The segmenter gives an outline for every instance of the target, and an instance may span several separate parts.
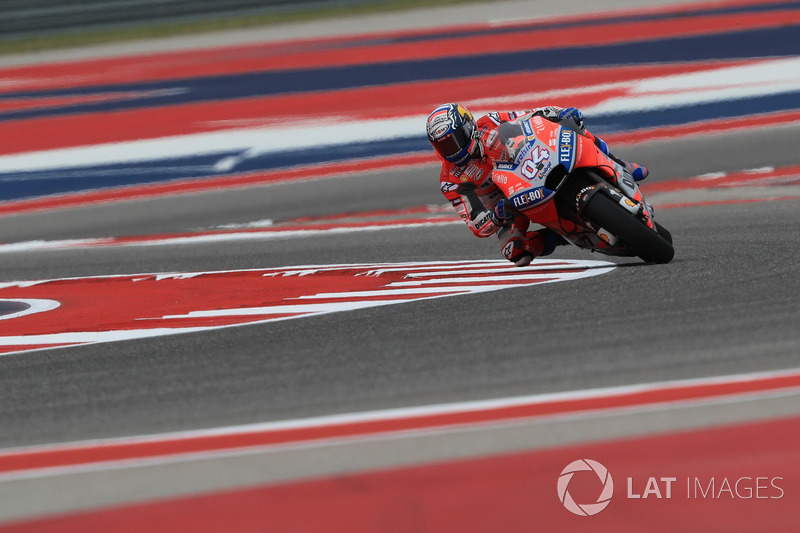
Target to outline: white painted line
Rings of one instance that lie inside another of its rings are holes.
[[[566,281],[604,274],[617,267],[612,262],[565,260],[560,262],[544,261],[540,265],[546,270],[558,264],[562,271],[546,271],[543,278],[536,273],[539,264],[536,260],[529,267],[517,268],[505,260],[467,260],[462,262],[382,263],[344,265],[325,265],[208,272],[140,274],[0,283],[0,289],[23,287],[31,288],[29,296],[48,295],[49,284],[76,286],[73,282],[94,279],[118,280],[122,283],[114,290],[133,291],[138,294],[148,290],[168,290],[153,285],[163,283],[178,294],[189,289],[175,280],[190,280],[200,277],[248,272],[256,284],[271,284],[273,292],[278,291],[279,280],[263,279],[287,276],[305,277],[320,273],[327,279],[331,271],[336,271],[335,283],[309,279],[307,284],[300,282],[295,291],[286,294],[290,302],[273,295],[272,299],[243,300],[238,297],[212,308],[202,300],[162,311],[163,315],[152,316],[152,310],[127,309],[127,314],[103,323],[111,309],[89,319],[87,313],[98,312],[94,307],[80,308],[88,302],[74,302],[67,326],[54,332],[46,323],[26,325],[20,329],[0,333],[0,347],[11,347],[2,356],[48,346],[52,347],[118,341],[188,333],[303,318],[317,315],[399,304],[471,293],[481,293],[533,285],[537,283]],[[397,289],[392,283],[402,275],[391,275],[378,279],[381,273],[397,271],[402,272],[407,269],[424,275],[426,279],[411,282],[415,285],[445,283],[445,291],[434,287],[415,287],[422,290],[407,291],[407,286]],[[505,272],[501,275],[456,277],[454,268],[460,264],[472,272],[479,266],[491,272]],[[342,287],[342,295],[328,301],[319,301],[318,291]],[[376,295],[370,289],[385,290],[393,299],[363,299]],[[353,291],[348,290],[339,270],[354,278]],[[75,306],[84,311],[76,314]]]
[[[30,241],[6,244],[0,244],[0,253],[12,253],[97,247],[168,246],[203,244],[257,240],[272,240],[315,237],[321,236],[381,231],[396,229],[407,229],[434,226],[464,224],[460,219],[444,219],[413,223],[401,223],[369,226],[298,230],[246,231],[197,235],[173,236],[145,236],[138,239],[119,239],[111,238],[46,241]]]
[[[9,448],[0,451],[0,458],[24,454],[43,454],[120,446],[186,441],[223,436],[243,436],[300,429],[332,428],[365,423],[424,419],[443,415],[476,414],[521,407],[618,398],[640,394],[648,397],[615,406],[593,408],[589,405],[582,409],[547,412],[539,415],[493,419],[484,417],[471,421],[438,425],[408,426],[404,429],[358,432],[301,441],[286,441],[242,447],[238,450],[227,448],[210,448],[201,451],[168,453],[158,457],[146,455],[99,462],[38,468],[0,473],[0,480],[101,468],[114,468],[226,455],[291,447],[296,448],[366,438],[390,438],[409,434],[450,431],[463,427],[491,426],[497,424],[513,424],[534,418],[546,419],[555,417],[582,418],[610,415],[620,413],[662,410],[680,406],[732,403],[757,398],[796,395],[800,390],[800,367],[781,370],[637,384],[590,389],[408,407],[338,414],[304,418],[164,433]],[[700,395],[685,398],[667,399],[666,393],[673,394],[677,391],[738,384],[754,384],[750,389]],[[769,386],[767,382],[782,378],[787,382],[780,386]],[[662,395],[651,401],[653,394]]]
[[[21,302],[30,306],[29,308],[15,313],[0,315],[0,320],[6,320],[13,319],[32,314],[49,311],[57,308],[61,305],[58,301],[46,299],[0,299],[0,302]]]

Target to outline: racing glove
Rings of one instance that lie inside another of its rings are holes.
[[[516,211],[508,202],[504,197],[496,205],[493,209],[491,215],[491,220],[496,226],[500,227],[511,228]]]

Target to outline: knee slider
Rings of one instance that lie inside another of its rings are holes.
[[[525,237],[520,230],[516,228],[510,229],[505,228],[498,233],[501,250],[501,254],[508,260],[512,262],[517,266],[524,266],[530,263],[533,258],[533,254],[525,246]]]

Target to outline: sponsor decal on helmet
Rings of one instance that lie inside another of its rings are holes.
[[[443,123],[439,125],[434,125],[435,129],[432,134],[432,138],[433,137],[437,139],[443,136],[449,132],[451,128],[451,125],[447,123]]]
[[[466,120],[472,121],[473,117],[470,111],[464,107],[458,104],[457,108],[457,112]]]
[[[442,105],[432,112],[427,121],[427,134],[430,139],[438,140],[452,132],[455,122],[451,105]]]
[[[453,129],[453,123],[446,117],[438,119],[434,122],[428,122],[427,131],[429,138],[436,140],[440,139],[451,133]]]

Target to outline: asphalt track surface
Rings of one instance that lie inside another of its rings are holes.
[[[750,189],[711,193],[708,204],[659,210],[659,205],[692,200],[683,192],[648,195],[660,221],[674,236],[676,258],[667,265],[644,264],[634,259],[609,259],[571,248],[559,248],[556,258],[610,260],[620,266],[608,274],[575,281],[409,303],[214,331],[49,350],[0,357],[0,446],[8,447],[176,431],[371,410],[793,368],[797,366],[800,342],[797,270],[798,185],[777,189]],[[58,210],[2,218],[0,242],[178,233],[269,218],[279,220],[385,209],[396,210],[443,202],[435,184],[436,167],[427,166],[320,180]],[[152,272],[180,272],[368,262],[436,261],[497,258],[495,241],[474,239],[461,224],[276,240],[151,247],[118,247],[5,253],[0,257],[1,281]],[[706,173],[800,164],[793,139],[800,137],[800,126],[765,127],[743,132],[723,133],[685,140],[655,141],[617,148],[618,155],[648,164],[653,174],[643,186]],[[668,419],[660,429],[668,430],[676,421]]]
[[[166,432],[370,410],[792,368],[797,365],[798,329],[796,236],[798,199],[737,203],[743,199],[777,194],[749,190],[713,196],[720,204],[658,210],[659,203],[686,201],[685,192],[651,196],[659,221],[673,232],[677,257],[668,265],[653,265],[630,259],[611,259],[621,267],[602,276],[569,282],[434,300],[206,332],[43,351],[0,357],[3,430],[0,439],[4,447]],[[94,207],[12,217],[4,221],[2,239],[72,238],[191,231],[223,223],[326,215],[348,210],[401,209],[440,201],[436,186],[429,186],[435,167],[408,170]],[[217,270],[315,264],[495,259],[495,242],[476,239],[460,225],[238,243],[45,251],[3,254],[3,279],[12,280],[127,273]],[[632,160],[653,161],[651,183],[696,172],[721,171],[795,162],[785,142],[800,132],[793,126],[703,137],[689,151],[684,141],[656,142],[621,148]],[[302,455],[289,461],[287,478],[326,471],[331,465],[306,472]],[[563,247],[555,256],[564,259],[607,259]],[[787,405],[766,407],[758,416],[796,412],[796,398]],[[372,464],[346,455],[334,459],[346,470]],[[711,413],[712,420],[755,416],[732,407],[727,414]],[[683,415],[658,422],[658,432],[681,426]],[[628,420],[620,433],[636,433],[636,421]],[[567,431],[580,441],[587,430],[578,426]],[[761,150],[743,149],[760,140]],[[797,194],[796,186],[778,192]]]
[[[185,430],[342,413],[792,368],[797,365],[798,329],[796,236],[798,199],[737,203],[765,193],[749,191],[715,197],[719,204],[658,210],[658,195],[651,196],[659,221],[673,232],[677,257],[667,265],[644,264],[634,259],[612,259],[621,267],[601,276],[576,281],[410,303],[215,331],[0,356],[3,431],[0,440],[4,447]],[[398,229],[370,233],[224,244],[43,251],[3,254],[3,279],[10,280],[125,273],[218,270],[291,265],[475,259],[495,259],[495,242],[474,238],[461,225]],[[434,166],[409,171],[381,173],[228,192],[220,192],[12,217],[3,222],[3,236],[24,233],[25,239],[100,236],[195,230],[212,224],[341,212],[335,201],[341,195],[350,210],[397,209],[439,202],[437,187],[429,185]],[[656,142],[624,148],[632,159],[653,162],[652,183],[700,169],[705,172],[748,168],[793,161],[784,143],[800,130],[797,126],[704,137],[695,143],[693,156],[682,141]],[[338,462],[343,470],[372,465],[366,458],[393,452],[352,450],[308,471],[304,455],[286,461],[286,478],[324,472]],[[700,417],[700,423],[797,412],[796,397],[787,404],[759,407],[757,416],[739,406]],[[637,423],[656,431],[679,428],[695,415],[689,413],[658,420],[626,420],[620,434],[637,433]],[[33,486],[37,494],[55,496],[76,482],[67,477],[68,485]],[[588,258],[586,252],[562,247],[555,256],[565,259]],[[128,499],[129,480],[120,483],[111,502]],[[562,430],[579,441],[592,432],[580,426]],[[103,215],[130,222],[113,226]],[[744,150],[757,139],[763,150]],[[371,195],[374,186],[393,194]],[[496,441],[488,449],[503,449]],[[677,198],[661,195],[670,204]],[[181,485],[176,492],[193,490]]]
[[[266,325],[42,352],[0,358],[3,380],[3,445],[10,446],[164,431],[382,408],[784,368],[797,364],[798,330],[796,235],[798,231],[797,200],[690,207],[658,211],[658,218],[674,235],[677,256],[669,265],[646,265],[636,260],[612,259],[624,267],[604,276],[576,282],[349,312]],[[332,214],[346,210],[398,209],[441,202],[428,168],[310,182],[20,216],[4,221],[0,239],[73,238],[189,231],[218,224]],[[3,256],[3,279],[11,280],[127,273],[215,270],[296,265],[496,258],[495,241],[474,239],[464,227],[460,225],[220,245],[44,251]],[[652,182],[698,170],[706,172],[758,167],[794,157],[784,144],[800,127],[706,137],[695,144],[696,156],[687,155],[682,142],[661,142],[635,146],[625,153],[633,160],[654,161]],[[606,259],[577,250],[560,248],[556,257]],[[756,139],[762,139],[764,150],[743,150]]]

